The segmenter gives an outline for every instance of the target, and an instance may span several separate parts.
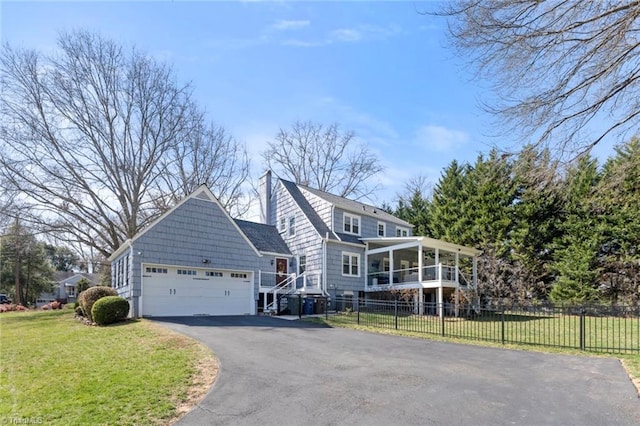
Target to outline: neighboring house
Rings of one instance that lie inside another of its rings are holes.
[[[206,186],[201,186],[140,233],[123,244],[109,259],[112,263],[112,286],[132,304],[131,316],[222,315],[255,314],[259,311],[276,311],[286,307],[288,295],[299,293],[314,296],[369,298],[386,298],[393,290],[415,289],[415,299],[428,302],[449,301],[453,292],[475,284],[477,250],[421,236],[412,236],[413,225],[371,205],[350,200],[281,179],[272,183],[271,172],[267,172],[260,180],[261,223],[235,220],[229,216]]]
[[[66,303],[75,303],[77,296],[77,283],[84,278],[88,280],[91,286],[98,285],[100,278],[100,274],[95,274],[71,272],[57,271],[54,274],[55,283],[52,293],[41,293],[36,302],[36,307],[41,307],[54,301],[63,301]]]

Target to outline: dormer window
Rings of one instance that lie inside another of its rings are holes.
[[[343,223],[343,231],[346,233],[356,235],[360,235],[360,218],[361,217],[345,213]]]

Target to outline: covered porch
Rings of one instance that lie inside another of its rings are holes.
[[[456,294],[461,289],[475,288],[477,284],[477,256],[481,253],[477,249],[454,244],[426,237],[399,237],[395,238],[366,238],[361,240],[366,244],[365,261],[367,272],[365,276],[365,292],[398,291],[416,289],[418,301],[425,302],[424,296],[434,297],[435,300],[427,300],[442,306],[445,301],[445,294]]]

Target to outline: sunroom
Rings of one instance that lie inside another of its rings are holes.
[[[418,301],[441,304],[452,300],[454,295],[461,289],[475,288],[477,283],[477,256],[481,253],[477,249],[454,244],[431,238],[418,236],[413,237],[379,238],[367,238],[361,239],[366,245],[365,257],[367,268],[365,279],[365,292],[383,292],[393,290],[417,289]]]

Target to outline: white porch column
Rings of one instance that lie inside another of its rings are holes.
[[[423,287],[420,287],[418,291],[418,314],[422,316],[423,314],[424,316],[424,304],[423,291]]]
[[[439,317],[443,319],[444,313],[444,308],[443,289],[442,282],[439,283],[438,292],[438,309]]]
[[[423,280],[423,247],[421,242],[418,248],[418,280],[421,284]],[[422,290],[423,289],[419,290],[422,291]]]
[[[393,285],[394,283],[393,279],[394,265],[394,252],[395,251],[391,250],[389,252],[389,285]]]
[[[458,283],[459,283],[459,252],[456,252],[455,255],[455,282]]]

